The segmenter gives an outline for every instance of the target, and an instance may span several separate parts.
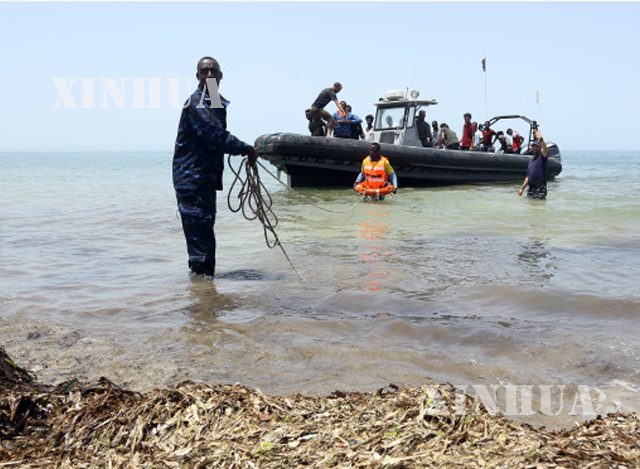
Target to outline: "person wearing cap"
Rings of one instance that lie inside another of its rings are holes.
[[[531,151],[533,158],[529,161],[527,169],[527,174],[523,183],[518,193],[519,196],[522,196],[524,190],[528,185],[528,196],[537,199],[545,199],[547,194],[547,172],[548,150],[539,130],[536,129],[534,133],[536,140],[531,142]]]

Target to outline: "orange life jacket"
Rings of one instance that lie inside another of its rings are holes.
[[[384,187],[388,179],[388,176],[385,170],[385,167],[387,160],[384,156],[381,156],[379,161],[373,162],[368,156],[363,163],[363,170],[365,177],[364,183],[366,188],[376,189]]]

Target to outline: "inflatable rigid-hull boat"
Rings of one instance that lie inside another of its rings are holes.
[[[413,187],[441,185],[521,182],[525,179],[528,162],[533,158],[530,154],[514,154],[474,151],[452,150],[380,142],[380,154],[388,158],[398,177],[400,187]],[[372,141],[308,136],[291,133],[264,134],[256,139],[255,146],[259,155],[288,175],[288,184],[293,187],[336,186],[352,186],[361,169],[362,162],[369,152]],[[553,178],[562,172],[560,153],[556,144],[548,142],[548,178]]]

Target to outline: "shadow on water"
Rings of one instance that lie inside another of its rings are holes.
[[[540,238],[534,237],[529,240],[523,247],[523,251],[517,257],[519,262],[524,266],[525,270],[531,277],[534,281],[538,281],[544,284],[553,278],[556,267],[555,262],[556,260],[547,246],[545,240]]]
[[[270,273],[255,269],[240,269],[217,274],[216,273],[215,279],[232,280],[237,280],[244,281],[248,280],[255,281],[278,281],[286,278],[284,274]]]

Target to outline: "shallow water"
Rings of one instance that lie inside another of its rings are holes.
[[[268,250],[260,226],[227,209],[226,191],[218,194],[218,275],[213,281],[193,276],[186,269],[186,251],[171,184],[171,154],[0,154],[3,199],[0,211],[0,325],[3,346],[16,361],[35,371],[42,381],[56,383],[74,376],[93,381],[101,376],[142,392],[188,379],[213,383],[239,383],[281,395],[299,392],[325,395],[336,389],[372,391],[391,383],[420,385],[428,379],[467,385],[521,385],[586,386],[607,396],[602,410],[640,410],[640,342],[636,331],[640,317],[638,282],[640,271],[640,153],[564,152],[562,177],[550,183],[546,202],[516,196],[519,184],[412,189],[404,187],[381,203],[361,202],[351,189],[301,189],[293,194],[262,171],[280,221],[276,231],[302,282],[279,248]],[[537,415],[539,422],[554,424],[554,418]],[[233,174],[227,170],[225,185],[229,189]]]

